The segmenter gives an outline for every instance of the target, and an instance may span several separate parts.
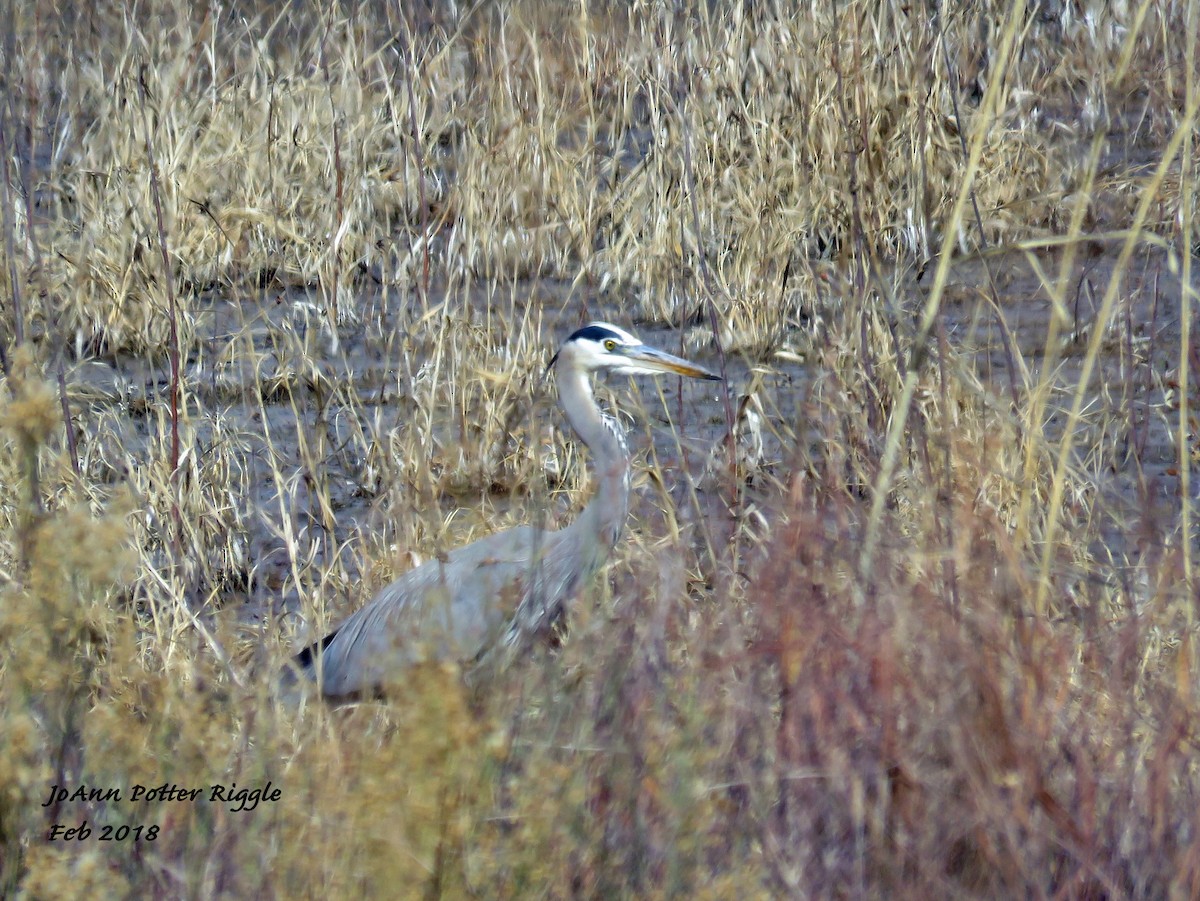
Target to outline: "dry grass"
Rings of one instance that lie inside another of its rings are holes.
[[[410,12],[373,4],[209,7],[153,0],[132,11],[36,4],[12,10],[3,56],[0,318],[0,895],[104,897],[1196,897],[1200,892],[1197,754],[1194,285],[1197,89],[1195,4],[980,3],[930,4],[440,4]],[[465,687],[452,666],[415,673],[406,696],[340,711],[278,709],[267,685],[288,651],[420,558],[519,521],[565,522],[584,502],[585,470],[539,379],[548,351],[574,324],[601,315],[729,369],[728,400],[673,386],[611,386],[633,429],[639,475],[631,529],[605,579],[583,594],[562,647],[537,651],[486,687]],[[272,782],[282,794],[248,812],[208,800],[207,786]],[[41,805],[53,784],[122,788],[125,799]],[[204,801],[131,803],[137,784],[207,788]],[[87,820],[90,838],[50,840],[49,827]],[[100,829],[141,826],[156,834],[104,843]]]

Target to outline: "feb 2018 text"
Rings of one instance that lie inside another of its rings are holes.
[[[51,786],[47,800],[40,806],[44,808],[76,803],[109,803],[122,801],[156,803],[182,802],[191,803],[205,797],[209,803],[227,803],[231,812],[250,812],[260,804],[279,801],[283,792],[269,781],[261,788],[238,788],[236,782],[229,785],[214,784],[205,788],[184,788],[169,782],[155,787],[136,784],[125,789],[114,787],[103,788],[80,785],[70,788],[55,784]],[[52,824],[47,833],[47,840],[85,840],[94,836],[100,841],[156,841],[160,829],[159,825],[97,825],[98,833],[84,819],[78,826],[68,826],[58,823]]]

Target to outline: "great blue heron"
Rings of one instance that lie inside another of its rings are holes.
[[[494,534],[430,560],[399,577],[321,640],[297,654],[285,675],[285,682],[314,682],[326,698],[336,699],[375,693],[396,682],[409,667],[427,660],[453,660],[466,664],[481,661],[497,650],[520,648],[556,621],[584,581],[604,564],[623,531],[628,511],[630,457],[621,423],[597,409],[588,375],[602,370],[627,375],[673,373],[695,378],[720,379],[701,367],[647,345],[614,325],[596,322],[571,333],[550,362],[558,385],[559,404],[578,437],[590,449],[599,486],[576,521],[556,532],[525,524]]]

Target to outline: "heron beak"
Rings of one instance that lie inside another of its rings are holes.
[[[715,374],[706,369],[681,358],[647,345],[641,345],[634,347],[625,347],[622,354],[633,363],[650,371],[667,372],[698,379],[721,380],[721,376]]]

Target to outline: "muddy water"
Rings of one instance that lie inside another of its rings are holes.
[[[1194,325],[1187,349],[1181,347],[1183,303],[1180,278],[1161,249],[1136,251],[1118,286],[1111,315],[1103,322],[1099,315],[1118,262],[1119,246],[1094,243],[1082,247],[1067,278],[1065,313],[1052,354],[1046,355],[1053,308],[1043,278],[1057,278],[1062,253],[1041,252],[1034,258],[1015,251],[955,264],[946,297],[944,324],[955,343],[974,355],[976,368],[995,396],[1019,411],[1028,400],[1027,388],[1045,380],[1053,389],[1041,422],[1054,459],[1082,383],[1082,413],[1074,432],[1072,466],[1086,474],[1091,487],[1076,503],[1087,510],[1089,555],[1102,568],[1084,573],[1082,577],[1124,587],[1123,595],[1140,603],[1148,599],[1149,565],[1162,561],[1165,550],[1181,546],[1182,469],[1188,466],[1192,498],[1200,497],[1200,390],[1196,390],[1200,359]],[[1185,352],[1190,362],[1188,446],[1182,463],[1179,448],[1180,409],[1179,366]],[[1103,329],[1098,355],[1084,384],[1086,359],[1096,329]],[[1200,552],[1200,532],[1194,526],[1187,540],[1194,555]]]
[[[525,449],[539,461],[522,474],[541,484],[469,485],[416,500],[406,485],[388,484],[385,468],[367,459],[366,444],[380,442],[391,430],[406,435],[420,423],[433,422],[429,463],[440,467],[452,461],[473,416],[485,416],[485,410],[426,410],[413,381],[445,381],[447,375],[422,375],[422,367],[434,357],[437,316],[466,318],[489,336],[510,333],[503,324],[536,316],[545,345],[530,376],[519,383],[518,441],[537,445],[549,435],[548,423],[566,427],[539,373],[558,343],[585,318],[607,319],[635,329],[646,342],[679,353],[679,330],[630,325],[627,315],[608,302],[573,300],[571,286],[543,280],[494,297],[475,290],[430,306],[367,286],[355,294],[357,307],[331,330],[322,300],[306,291],[264,291],[252,297],[209,296],[195,302],[188,312],[197,324],[198,346],[185,362],[185,447],[206,465],[221,457],[217,471],[235,498],[235,542],[241,546],[245,569],[216,555],[193,600],[241,605],[250,618],[292,610],[297,598],[294,575],[302,569],[315,574],[336,560],[348,583],[356,580],[365,561],[383,553],[399,530],[393,517],[419,517],[429,524],[445,520],[487,526],[503,521],[510,505],[517,520],[554,493],[556,460],[546,446]],[[633,454],[667,476],[665,487],[685,517],[698,518],[697,498],[716,491],[703,486],[710,456],[726,430],[725,403],[714,383],[617,377],[599,395],[623,411]],[[115,481],[167,452],[159,432],[169,385],[167,363],[123,357],[112,363],[88,362],[70,373],[71,390],[87,435],[96,436],[90,476]],[[766,379],[770,419],[763,430],[764,460],[780,462],[794,426],[807,372],[790,362]],[[652,487],[643,486],[632,504],[635,520],[657,519],[662,502]],[[730,357],[726,374],[735,391],[749,382],[747,361]],[[505,365],[502,356],[464,362],[456,378],[474,378],[473,365],[493,370]],[[686,354],[714,371],[720,364],[714,352]],[[559,499],[552,517],[566,516],[567,501]],[[223,547],[226,537],[218,531],[212,543]],[[195,481],[207,478],[202,463]]]
[[[264,291],[250,298],[207,297],[192,308],[201,341],[186,365],[189,423],[196,455],[223,455],[240,504],[236,523],[246,570],[217,568],[197,595],[239,605],[252,618],[291,609],[297,597],[292,576],[307,562],[315,573],[337,556],[347,583],[356,582],[363,560],[380,553],[396,530],[392,516],[410,516],[423,502],[437,507],[422,514],[434,521],[456,514],[501,520],[510,502],[517,517],[549,495],[552,481],[491,492],[486,485],[416,501],[370,468],[361,435],[369,441],[427,415],[410,391],[413,376],[432,355],[429,308],[412,298],[367,287],[357,294],[354,313],[337,324],[335,342],[321,300],[302,291]],[[1180,482],[1176,438],[1178,391],[1172,388],[1180,351],[1180,291],[1164,253],[1140,253],[1126,277],[1087,391],[1086,414],[1079,433],[1080,465],[1094,467],[1100,506],[1111,513],[1102,533],[1118,558],[1125,553],[1126,521],[1153,509],[1167,528],[1178,517]],[[1048,294],[1028,257],[1013,251],[954,263],[940,322],[947,340],[969,356],[990,394],[1004,407],[1039,380],[1052,309]],[[646,413],[625,417],[634,454],[654,461],[681,522],[726,517],[723,471],[711,461],[727,430],[726,400],[712,383],[666,381],[661,397],[654,379],[616,379],[606,397],[626,409],[633,397]],[[117,469],[157,457],[152,411],[167,396],[167,366],[121,359],[116,366],[88,363],[73,374],[75,397],[100,420]],[[529,317],[540,322],[546,354],[585,317],[632,325],[611,300],[580,300],[569,284],[540,281],[496,296],[467,291],[432,314],[469,317],[491,336],[506,323]],[[771,360],[759,394],[761,448],[748,441],[764,468],[745,499],[769,520],[777,503],[771,475],[784,476],[795,443],[813,441],[801,412],[814,374],[790,356]],[[1060,437],[1118,251],[1095,244],[1080,254],[1069,280],[1069,318],[1061,330],[1045,432],[1052,441]],[[542,424],[562,417],[542,391],[539,399],[526,398],[518,440],[545,434]],[[633,501],[634,522],[660,530],[662,501],[652,486],[643,486]],[[443,455],[458,444],[467,424],[433,410],[434,445]],[[751,378],[749,361],[732,355],[726,362],[733,411]],[[646,342],[679,352],[679,330],[633,325]],[[919,312],[929,282],[913,284],[903,306]],[[1058,255],[1042,251],[1035,260],[1044,272],[1057,272]],[[712,369],[719,365],[714,350],[687,354]],[[1085,454],[1097,443],[1111,451],[1093,462]]]
[[[1043,372],[1053,308],[1042,279],[1057,277],[1062,254],[1041,252],[1035,259],[1014,251],[955,264],[943,307],[945,326],[953,341],[975,355],[977,371],[1000,397],[1011,398],[1014,383],[1019,404],[1030,387],[1047,378],[1053,390],[1045,425],[1047,438],[1057,443],[1067,423],[1067,414],[1082,379],[1089,344],[1096,328],[1103,328],[1099,355],[1084,390],[1084,414],[1076,443],[1085,449],[1102,431],[1108,451],[1103,460],[1109,479],[1099,487],[1113,497],[1140,502],[1148,498],[1179,499],[1180,475],[1177,447],[1179,396],[1177,378],[1180,355],[1182,301],[1178,274],[1172,275],[1166,253],[1155,250],[1136,253],[1118,289],[1112,314],[1105,324],[1097,319],[1113,275],[1120,248],[1097,243],[1084,246],[1067,278],[1066,320],[1061,323],[1053,352],[1053,372]],[[1194,332],[1190,351],[1194,373],[1198,362]],[[1200,398],[1193,379],[1190,406],[1195,409]]]

